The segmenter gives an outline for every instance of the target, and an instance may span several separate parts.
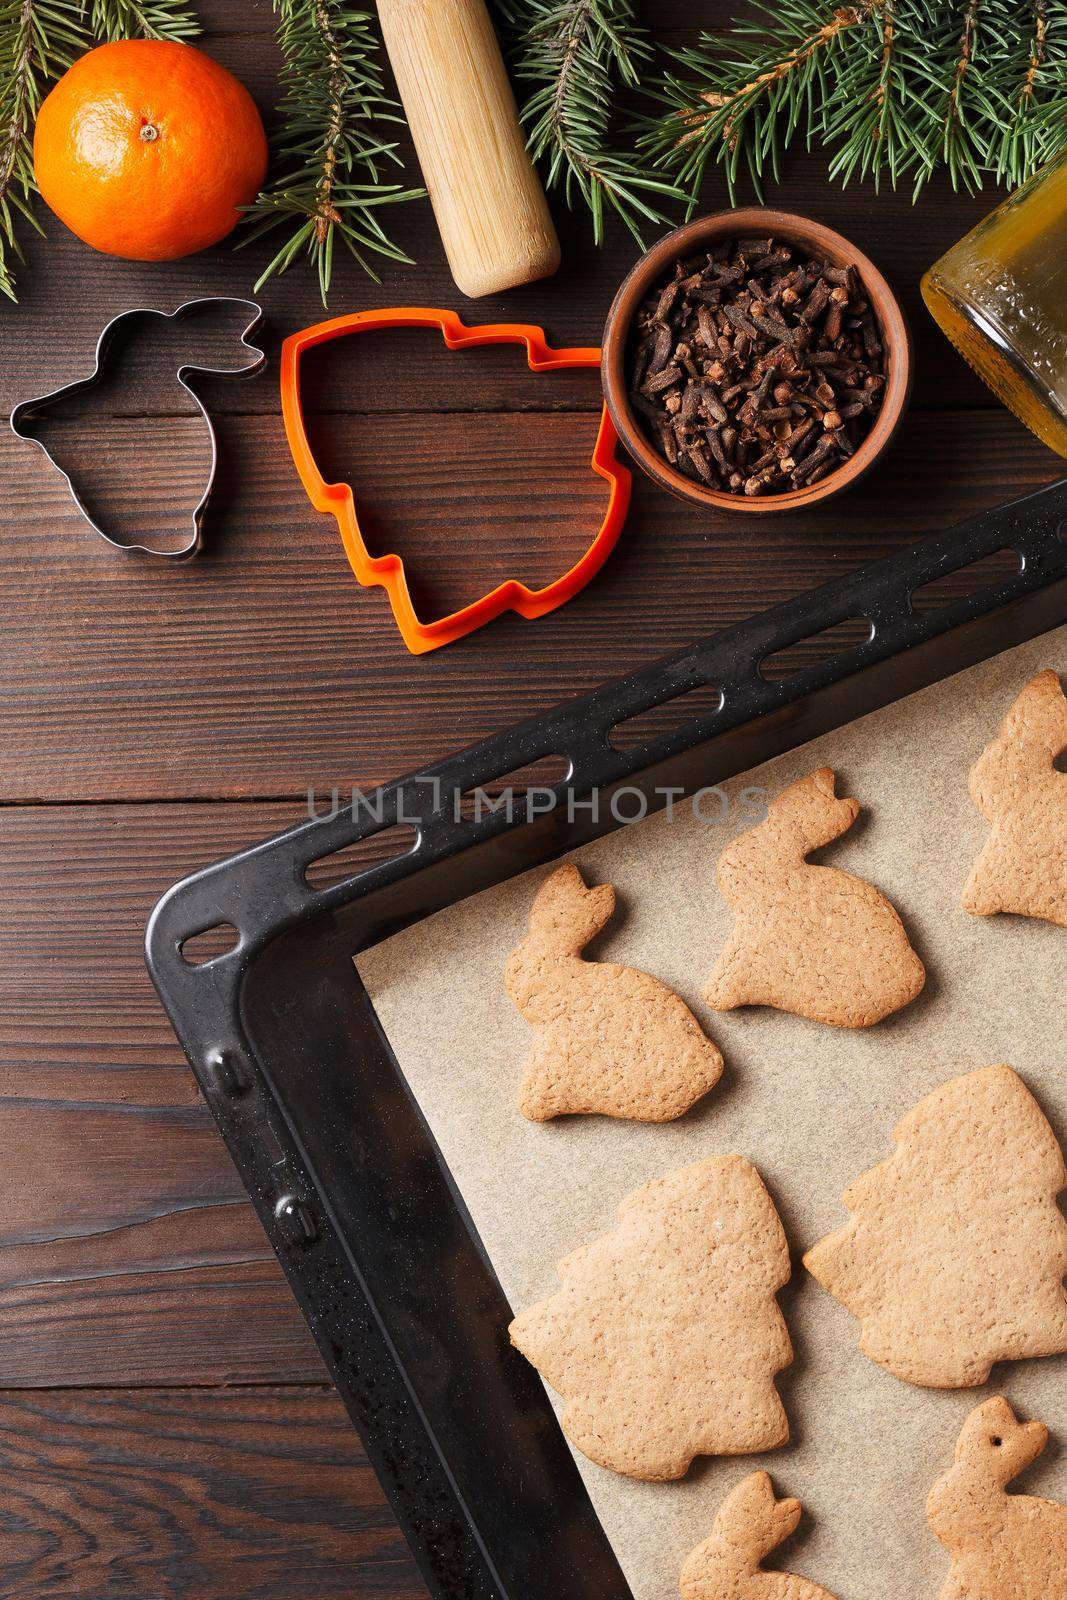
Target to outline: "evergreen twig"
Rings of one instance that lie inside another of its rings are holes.
[[[1030,0],[1014,27],[1006,33],[1010,75],[1007,92],[1011,110],[1002,129],[996,176],[1013,187],[1067,145],[1067,8],[1047,0]]]
[[[755,18],[723,33],[704,32],[694,47],[680,51],[656,96],[664,110],[647,125],[641,143],[663,171],[673,173],[695,198],[708,163],[722,163],[732,198],[744,164],[759,195],[766,175],[777,177],[779,153],[798,135],[827,149],[832,177],[910,179],[916,196],[933,172],[944,167],[954,186],[976,190],[988,176],[1015,185],[1067,145],[1067,0],[756,0]]]
[[[381,181],[381,163],[401,165],[394,142],[387,139],[382,125],[403,123],[394,102],[386,95],[369,14],[342,0],[273,0],[280,18],[279,41],[284,59],[281,131],[273,147],[274,176],[249,209],[248,243],[283,226],[290,230],[284,244],[261,274],[256,290],[272,275],[286,270],[300,254],[309,256],[317,271],[323,303],[327,301],[336,242],[339,237],[369,276],[376,279],[372,256],[407,262],[411,260],[386,234],[377,216],[379,208],[420,196],[426,191]]]
[[[96,41],[106,42],[135,37],[172,40],[185,40],[197,36],[201,30],[195,14],[184,0],[92,0],[91,17],[91,33]]]
[[[709,160],[723,163],[732,201],[736,196],[737,176],[744,161],[757,193],[762,197],[762,176],[767,169],[777,178],[780,152],[804,125],[810,142],[814,121],[826,102],[831,63],[842,50],[845,35],[870,32],[874,3],[836,6],[823,0],[757,0],[755,21],[740,24],[727,34],[703,33],[697,45],[674,53],[681,70],[669,73],[659,97],[668,108],[642,141],[665,167],[674,169],[694,200]]]
[[[1002,48],[995,24],[993,0],[962,0],[962,5],[949,7],[945,26],[948,38],[940,57],[940,105],[935,104],[930,134],[933,154],[940,139],[940,158],[947,168],[954,188],[978,189],[1009,108],[997,86],[997,60]],[[932,58],[938,63],[936,47]]]
[[[16,229],[21,219],[41,231],[31,208],[34,189],[31,132],[36,113],[48,82],[64,70],[83,40],[81,0],[4,0],[0,7],[0,292],[15,300],[13,261],[23,259]]]
[[[914,68],[915,41],[905,19],[899,18],[899,5],[887,0],[870,7],[868,17],[856,19],[858,30],[841,59],[833,97],[823,106],[820,135],[833,152],[829,166],[830,175],[846,184],[852,177],[872,179],[877,191],[885,174],[894,185],[900,175],[918,169],[920,183],[928,174],[930,162],[926,140],[915,121],[914,106],[910,104],[910,74]]]
[[[51,82],[65,71],[74,57],[98,41],[133,35],[173,38],[184,37],[197,30],[194,19],[182,0],[143,0],[88,0],[0,0],[0,293],[15,300],[14,268],[23,257],[17,233],[20,222],[41,230],[32,208],[35,191],[31,132],[39,105]]]
[[[595,244],[602,243],[605,207],[615,211],[640,244],[642,223],[664,221],[655,198],[684,199],[675,185],[634,152],[612,147],[610,132],[615,99],[619,86],[636,86],[652,55],[648,37],[635,20],[632,0],[497,0],[510,29],[512,66],[518,80],[532,87],[520,114],[529,128],[529,146],[534,160],[546,159],[546,186],[562,188],[569,207],[578,195],[590,212]]]

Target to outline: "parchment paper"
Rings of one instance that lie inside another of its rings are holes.
[[[949,1077],[1002,1060],[1014,1066],[1037,1095],[1062,1143],[1067,1132],[1067,930],[1015,917],[973,918],[960,909],[960,889],[988,830],[967,797],[966,774],[1023,684],[1042,667],[1067,671],[1067,628],[1061,628],[762,766],[725,786],[733,797],[750,784],[774,791],[821,764],[836,768],[839,793],[859,797],[865,813],[824,858],[871,880],[892,897],[929,972],[927,988],[910,1008],[867,1032],[840,1031],[765,1009],[711,1014],[699,996],[732,919],[715,886],[715,860],[726,839],[752,822],[738,813],[719,826],[693,820],[688,806],[629,827],[574,853],[588,881],[613,881],[621,904],[615,920],[587,953],[647,968],[681,992],[725,1054],[726,1069],[718,1087],[685,1119],[657,1127],[579,1116],[537,1126],[521,1117],[513,1103],[531,1032],[502,991],[504,958],[522,936],[541,868],[466,900],[361,955],[357,962],[391,1045],[437,1139],[513,1308],[522,1308],[556,1288],[555,1260],[613,1226],[617,1201],[646,1180],[709,1154],[739,1152],[757,1165],[777,1204],[798,1265],[780,1300],[795,1344],[796,1361],[778,1380],[793,1428],[789,1446],[762,1456],[698,1462],[678,1484],[640,1484],[577,1457],[589,1494],[638,1600],[674,1600],[684,1555],[707,1534],[723,1495],[755,1466],[770,1470],[778,1492],[799,1495],[808,1513],[799,1533],[773,1560],[821,1583],[843,1600],[936,1600],[949,1560],[926,1526],[923,1503],[936,1476],[949,1465],[962,1419],[989,1393],[1003,1392],[1023,1415],[1044,1419],[1054,1434],[1046,1453],[1021,1482],[1030,1491],[1067,1501],[1067,1358],[1001,1365],[986,1390],[930,1391],[901,1383],[859,1353],[859,1326],[798,1264],[803,1250],[846,1219],[839,1197],[849,1180],[890,1153],[890,1131],[907,1108]]]

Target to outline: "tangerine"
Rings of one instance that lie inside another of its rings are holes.
[[[259,112],[245,87],[227,70],[198,49],[184,43],[158,40],[129,40],[100,45],[76,61],[53,88],[40,107],[33,141],[37,184],[46,203],[77,236],[99,251],[137,261],[174,259],[204,249],[228,234],[261,186],[267,168],[267,142]]]

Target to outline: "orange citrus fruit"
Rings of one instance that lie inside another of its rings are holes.
[[[239,208],[255,198],[267,169],[267,145],[261,118],[249,93],[233,75],[201,51],[180,42],[133,40],[102,45],[78,59],[53,88],[40,108],[33,141],[37,184],[45,202],[76,235],[99,251],[135,260],[171,260],[204,249],[226,235],[239,220]]]

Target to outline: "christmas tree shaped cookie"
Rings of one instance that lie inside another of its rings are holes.
[[[998,1065],[949,1081],[916,1105],[895,1128],[893,1155],[852,1183],[843,1196],[852,1221],[816,1245],[804,1258],[806,1268],[862,1322],[861,1349],[900,1379],[925,1387],[960,1388],[985,1383],[994,1362],[1050,1355],[1067,1350],[1067,1221],[1055,1202],[1067,1179],[1062,1152],[1040,1107],[1010,1066]]]
[[[679,996],[650,975],[615,963],[586,961],[580,952],[606,925],[615,911],[615,889],[608,884],[587,888],[577,867],[569,864],[559,867],[542,885],[532,905],[528,935],[507,960],[504,985],[511,1000],[536,1030],[519,1097],[519,1108],[529,1119],[543,1121],[562,1114],[586,1112],[646,1121],[666,1121],[678,1117],[717,1083],[723,1069],[722,1057]]]
[[[793,1358],[790,1340],[775,1294],[790,1278],[789,1252],[777,1212],[756,1170],[740,1156],[708,1158],[644,1185],[621,1202],[617,1229],[571,1254],[558,1265],[561,1290],[517,1317],[510,1327],[512,1341],[566,1401],[561,1424],[574,1445],[597,1464],[636,1479],[667,1480],[682,1477],[696,1455],[733,1455],[768,1450],[786,1443],[789,1425],[773,1379]]]
[[[717,1515],[711,1536],[690,1553],[681,1571],[680,1586],[681,1600],[835,1600],[821,1586],[793,1574],[763,1571],[761,1562],[797,1529],[802,1507],[797,1499],[776,1500],[769,1474],[756,1471],[739,1483],[723,1503]]]
[[[1040,1422],[1019,1423],[1007,1401],[997,1396],[977,1408],[966,1420],[957,1445],[953,1466],[937,1481],[927,1501],[927,1520],[932,1531],[950,1553],[953,1563],[940,1600],[1067,1600],[1067,1506],[1033,1496],[1007,1493],[1005,1487],[1045,1450],[1049,1430]]]
[[[971,769],[969,787],[975,806],[993,827],[964,891],[963,907],[976,915],[1011,912],[1067,926],[1067,773],[1056,770],[1054,762],[1067,747],[1067,702],[1055,672],[1046,669],[1027,684],[1004,719],[998,735]]]
[[[893,906],[873,885],[837,868],[809,864],[805,857],[846,833],[861,809],[854,799],[836,798],[834,773],[825,767],[792,784],[772,803],[766,820],[731,841],[719,857],[718,883],[736,921],[704,994],[716,1011],[747,1005],[770,1006],[840,1027],[868,1027],[910,1002],[922,989],[926,975]]]

